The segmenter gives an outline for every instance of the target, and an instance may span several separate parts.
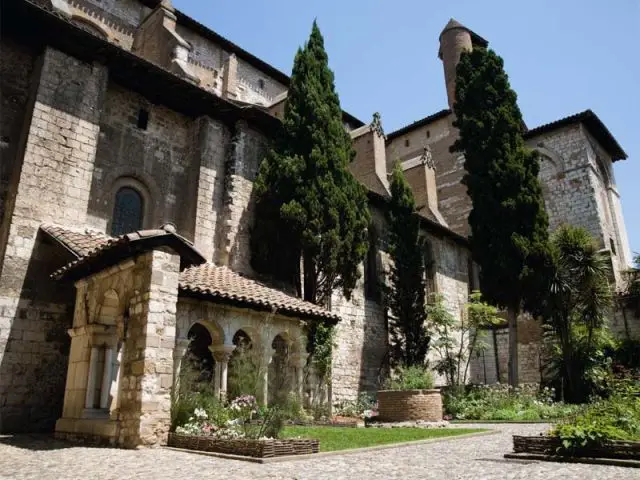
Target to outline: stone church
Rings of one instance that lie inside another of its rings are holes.
[[[176,9],[166,0],[3,0],[0,51],[0,431],[56,431],[60,437],[93,439],[124,446],[162,443],[168,429],[171,390],[194,329],[206,336],[214,367],[212,382],[221,395],[227,390],[228,364],[240,334],[261,347],[266,365],[285,347],[298,394],[305,395],[305,322],[311,319],[337,324],[330,393],[333,401],[355,398],[358,392],[375,390],[386,362],[388,334],[379,283],[386,267],[384,213],[389,196],[388,174],[392,162],[399,158],[416,197],[424,235],[428,290],[443,294],[448,309],[459,318],[470,291],[477,287],[477,273],[469,253],[467,216],[471,205],[462,184],[464,157],[448,152],[457,135],[451,111],[457,62],[462,51],[489,42],[452,19],[432,47],[443,63],[449,107],[385,136],[378,115],[368,124],[344,112],[344,127],[350,132],[357,155],[350,166],[355,177],[368,189],[373,221],[370,230],[371,248],[362,267],[363,277],[350,301],[335,293],[329,311],[305,302],[257,277],[250,267],[249,236],[253,213],[252,184],[269,140],[278,129],[287,99],[288,76]],[[527,142],[542,154],[541,178],[552,229],[566,221],[586,227],[609,252],[618,287],[631,257],[612,166],[627,155],[596,114],[588,110],[527,131]],[[473,381],[494,382],[505,376],[506,333],[495,332],[488,338],[496,354],[474,360]],[[539,380],[538,331],[523,320],[520,339],[522,380]]]

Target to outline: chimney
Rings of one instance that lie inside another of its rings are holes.
[[[176,31],[176,24],[177,18],[170,0],[162,0],[139,25],[134,34],[132,51],[138,55],[178,75],[195,83],[199,83],[199,79],[188,64],[188,56],[191,46]]]
[[[222,96],[227,99],[235,99],[237,96],[237,70],[238,64],[236,54],[231,54],[226,59],[223,66],[223,75]]]
[[[349,132],[352,139],[352,144],[356,154],[349,166],[351,172],[357,180],[378,193],[385,195],[389,194],[389,186],[387,177],[386,162],[385,137],[380,118],[379,113],[374,113],[372,123]]]
[[[456,70],[462,51],[471,51],[474,46],[481,46],[486,47],[489,43],[478,35],[452,18],[447,24],[439,36],[440,46],[438,56],[442,60],[443,64],[449,108],[453,110],[453,106],[455,100]]]
[[[413,159],[407,160],[401,164],[405,177],[410,185],[415,199],[417,210],[431,220],[444,226],[448,226],[442,215],[439,211],[437,189],[435,166],[431,150],[429,146],[425,146],[422,155]]]

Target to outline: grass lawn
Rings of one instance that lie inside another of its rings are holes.
[[[468,429],[460,428],[450,429],[444,428],[432,429],[410,428],[358,428],[336,427],[303,427],[294,426],[286,427],[282,433],[283,438],[299,437],[320,440],[320,452],[332,451],[367,447],[380,445],[460,435],[485,431],[484,429]]]

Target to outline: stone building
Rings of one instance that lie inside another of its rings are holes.
[[[0,431],[53,431],[66,438],[89,438],[125,446],[162,443],[168,429],[170,397],[192,331],[201,331],[213,365],[212,378],[216,392],[227,391],[228,361],[242,335],[259,347],[267,367],[285,349],[299,395],[308,394],[303,374],[306,359],[305,321],[318,320],[337,324],[331,391],[332,400],[353,399],[359,392],[375,390],[387,362],[388,324],[379,285],[386,267],[385,210],[389,193],[387,176],[392,162],[399,159],[417,198],[426,244],[427,284],[430,292],[441,292],[451,313],[460,316],[470,290],[477,286],[477,273],[469,253],[467,216],[470,204],[462,185],[463,159],[447,150],[456,137],[449,108],[385,136],[377,116],[368,125],[345,112],[343,119],[357,154],[350,167],[355,177],[368,189],[373,220],[370,230],[372,247],[363,265],[363,275],[350,301],[335,292],[328,312],[255,275],[250,266],[249,235],[253,215],[252,186],[262,156],[282,117],[289,77],[174,8],[169,0],[8,0],[2,4],[0,51],[0,218]],[[597,116],[589,111],[528,131],[527,140],[544,155],[541,176],[553,228],[566,221],[586,226],[611,253],[617,281],[629,261],[628,244],[613,175],[613,162],[627,157]],[[452,20],[439,37],[450,104],[456,64],[462,50],[487,41]],[[521,342],[524,375],[536,376],[535,328],[524,324]],[[504,349],[495,348],[497,363],[486,359],[475,364],[476,378],[486,381],[499,370]]]

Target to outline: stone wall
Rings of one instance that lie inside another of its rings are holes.
[[[25,114],[29,108],[28,101],[34,66],[38,54],[28,47],[14,42],[7,38],[1,38],[0,43],[0,109],[1,113],[0,118],[0,223],[1,225],[4,212],[5,198],[9,189],[9,184],[20,146],[22,132],[25,120]]]
[[[217,251],[216,258],[219,263],[230,266],[233,270],[248,274],[252,272],[250,264],[250,230],[253,220],[253,182],[256,177],[260,163],[266,154],[267,140],[263,134],[249,127],[243,120],[235,125],[232,141],[228,149],[225,171],[225,187],[222,214],[223,221],[217,221]]]
[[[193,176],[191,169],[199,170],[187,153],[194,145],[189,143],[191,120],[184,116],[159,105],[153,105],[141,96],[111,83],[108,87],[103,111],[100,117],[100,136],[98,144],[92,181],[88,222],[93,227],[106,232],[110,232],[115,196],[118,189],[134,181],[132,185],[140,191],[144,199],[145,211],[143,228],[156,228],[166,222],[174,223],[193,239],[193,225],[183,224],[186,220],[183,215],[185,208],[196,203],[197,191],[189,181]],[[138,115],[141,110],[148,112],[148,123],[146,128],[138,128]]]
[[[173,352],[176,342],[176,312],[178,289],[179,257],[171,251],[154,250],[123,262],[79,281],[73,327],[69,332],[72,337],[71,353],[65,392],[63,416],[56,423],[56,437],[131,447],[165,443],[170,423],[170,395],[173,382]]]
[[[4,251],[0,252],[2,269],[0,277],[0,376],[4,384],[0,398],[0,430],[50,430],[57,415],[64,382],[52,379],[64,376],[68,341],[62,334],[72,323],[69,314],[73,302],[66,287],[53,285],[47,276],[68,259],[45,248],[38,234],[40,223],[51,222],[70,226],[85,225],[94,158],[99,134],[98,119],[106,86],[107,73],[104,67],[85,63],[48,47],[40,60],[33,86],[35,96],[33,110],[25,114],[30,118],[20,134],[25,138],[24,151],[17,154],[19,172],[11,186],[12,205],[8,205],[2,232],[6,239]],[[43,396],[37,381],[49,373],[54,384],[47,384],[47,395]],[[23,388],[14,388],[5,384],[9,382],[24,382]]]

